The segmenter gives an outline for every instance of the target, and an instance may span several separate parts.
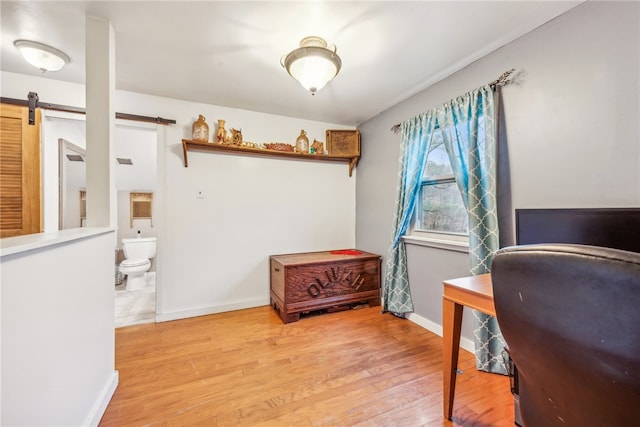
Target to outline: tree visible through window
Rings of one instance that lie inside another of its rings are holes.
[[[455,179],[444,143],[441,130],[437,129],[434,133],[427,157],[427,161],[420,189],[421,193],[418,200],[414,229],[418,231],[466,235],[468,234],[468,215]]]

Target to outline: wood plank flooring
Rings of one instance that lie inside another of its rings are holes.
[[[380,307],[367,308],[303,317],[297,322],[284,325],[273,309],[268,306],[163,323],[132,326],[116,329],[116,368],[120,374],[119,385],[99,426],[403,426],[461,426],[492,427],[513,426],[513,402],[507,377],[476,371],[473,355],[461,350],[459,367],[464,372],[458,377],[453,422],[444,420],[442,413],[442,339],[410,321],[380,312]]]

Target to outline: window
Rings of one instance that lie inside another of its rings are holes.
[[[411,236],[427,240],[446,241],[457,243],[456,247],[468,245],[468,214],[456,182],[443,139],[441,130],[437,129],[434,133],[427,157],[427,161],[422,180],[414,214],[414,219]]]

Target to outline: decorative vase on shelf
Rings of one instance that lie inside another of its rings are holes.
[[[295,151],[298,153],[303,153],[308,154],[309,152],[309,140],[304,129],[303,131],[302,129],[300,134],[296,140]]]
[[[192,139],[196,141],[201,141],[208,142],[209,138],[209,127],[204,116],[203,115],[199,115],[198,119],[193,123],[192,128]]]
[[[313,150],[314,151],[313,154],[320,155],[324,155],[324,146],[323,142],[319,141],[314,139],[314,141],[311,147]]]
[[[225,126],[225,120],[218,120],[218,128],[216,138],[216,142],[222,144],[223,144],[227,142]]]
[[[235,145],[239,146],[243,145],[243,139],[242,135],[241,130],[240,130],[233,128],[231,130],[232,134],[231,135],[231,141],[233,145]]]

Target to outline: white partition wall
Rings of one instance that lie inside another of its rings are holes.
[[[1,297],[1,426],[80,426],[97,424],[117,384],[118,377],[115,370],[114,327],[113,250],[115,242],[115,230],[82,229],[3,239],[0,259]]]

